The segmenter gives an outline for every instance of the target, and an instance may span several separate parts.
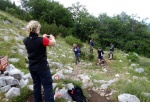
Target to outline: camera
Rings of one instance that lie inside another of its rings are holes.
[[[48,35],[45,37],[50,38],[50,35]]]

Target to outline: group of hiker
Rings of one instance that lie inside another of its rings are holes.
[[[104,63],[105,62],[107,61],[105,60],[103,54],[104,56],[104,52],[101,47],[98,47],[97,51],[97,55],[98,63],[96,64],[100,65]],[[73,44],[73,50],[75,55],[76,61],[75,60],[76,65],[80,62],[79,57],[79,56],[81,52],[80,48],[77,44]],[[110,51],[108,55],[108,59],[111,60],[113,59],[114,50],[114,46],[111,42],[110,47]],[[94,48],[94,44],[93,40],[90,40],[89,45],[90,45],[90,49],[89,49],[91,54],[93,54]]]

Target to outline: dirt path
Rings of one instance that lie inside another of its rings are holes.
[[[89,98],[89,102],[114,102],[110,100],[109,100],[105,97],[101,96],[92,90],[89,90],[88,92],[90,96]]]

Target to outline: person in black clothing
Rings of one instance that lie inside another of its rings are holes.
[[[104,54],[103,50],[99,47],[97,52],[98,54],[98,65],[101,65],[103,60],[104,60],[103,55]]]
[[[114,51],[114,46],[111,42],[110,47],[110,51],[109,56],[109,60],[112,60],[113,59]]]
[[[49,65],[47,61],[46,48],[46,46],[52,46],[56,44],[55,37],[53,35],[49,35],[50,38],[47,38],[48,35],[46,34],[43,35],[43,37],[38,37],[38,36],[40,32],[40,28],[41,26],[39,22],[33,20],[29,22],[26,28],[26,30],[29,35],[29,36],[24,39],[23,41],[25,45],[27,51],[29,62],[29,70],[33,80],[34,88],[34,102],[42,102],[41,85],[42,83],[44,90],[44,98],[45,102],[54,102],[54,97],[52,85],[52,78]]]

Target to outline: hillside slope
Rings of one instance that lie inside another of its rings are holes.
[[[61,89],[66,88],[69,83],[73,83],[73,85],[81,85],[84,90],[84,92],[91,102],[112,102],[110,101],[118,102],[118,95],[125,93],[131,94],[137,96],[141,102],[150,102],[150,98],[149,94],[150,90],[149,85],[150,87],[150,59],[142,57],[137,55],[138,61],[134,62],[131,61],[126,57],[130,55],[116,49],[115,50],[115,60],[108,60],[107,55],[109,51],[105,51],[105,58],[108,64],[104,66],[98,66],[95,64],[97,60],[97,56],[96,49],[94,51],[94,55],[95,57],[93,61],[83,60],[76,66],[74,62],[75,61],[74,54],[72,50],[72,46],[68,45],[63,38],[57,36],[57,45],[53,47],[48,47],[47,52],[48,60],[51,67],[51,70],[53,74],[54,82],[56,86],[54,90],[56,95]],[[16,18],[4,12],[0,11],[0,56],[5,56],[7,55],[9,59],[9,63],[14,65],[17,68],[26,73],[28,73],[27,65],[25,62],[25,58],[27,55],[22,41],[25,36],[27,36],[25,32],[25,26],[27,23]],[[89,53],[89,45],[85,44],[81,49],[83,53]],[[60,76],[60,81],[54,78],[55,74]],[[62,100],[63,96],[58,102],[66,102],[66,100]]]

